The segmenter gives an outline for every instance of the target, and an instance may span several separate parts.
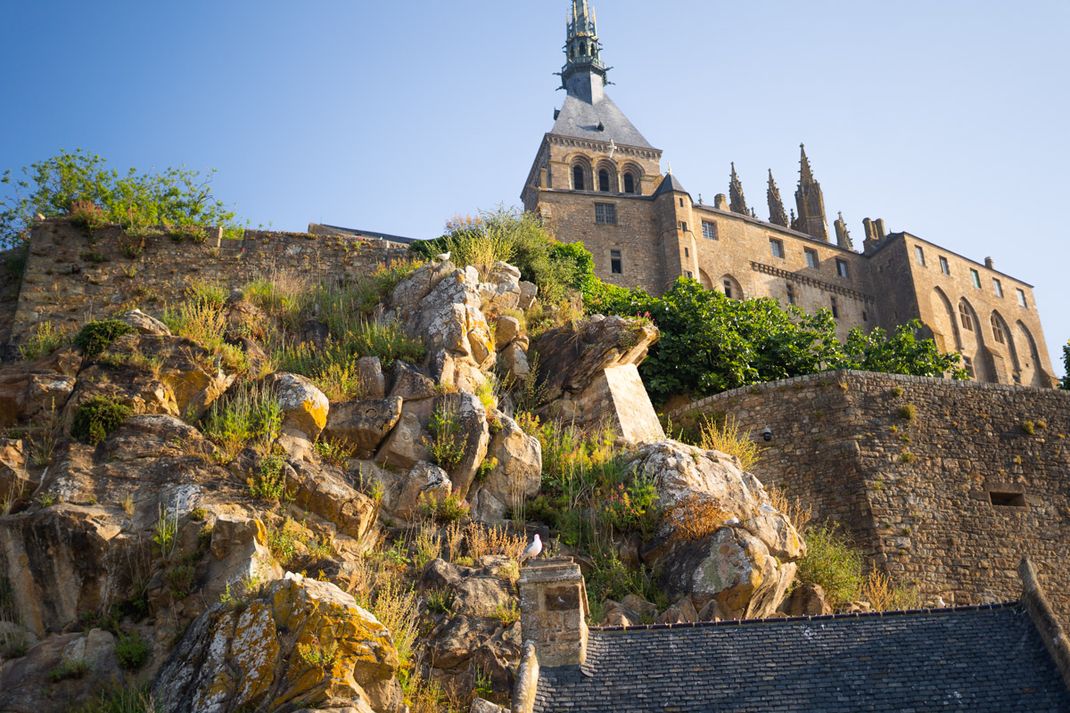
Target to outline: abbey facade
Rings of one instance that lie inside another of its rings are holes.
[[[573,0],[565,50],[567,59],[561,75],[567,95],[539,149],[521,196],[526,209],[538,213],[560,240],[583,242],[594,255],[597,275],[614,284],[661,293],[683,275],[735,298],[770,297],[812,312],[827,307],[836,318],[841,339],[854,327],[890,329],[917,317],[930,329],[941,349],[962,353],[966,368],[978,381],[1050,388],[1055,382],[1031,285],[996,270],[991,258],[979,263],[906,232],[888,233],[883,220],[866,220],[859,252],[841,215],[830,234],[822,190],[803,147],[794,208],[788,213],[771,172],[767,188],[768,220],[758,219],[732,166],[729,196],[717,195],[712,206],[695,200],[676,175],[661,171],[662,151],[650,144],[605,92],[607,73],[594,15],[586,0]]]

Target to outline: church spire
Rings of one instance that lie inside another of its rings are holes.
[[[769,220],[771,223],[785,227],[789,226],[788,218],[780,192],[770,168],[769,172],[767,197],[770,216]]]
[[[596,15],[587,0],[572,0],[571,14],[567,22],[567,39],[565,47],[566,63],[561,71],[562,87],[571,95],[591,103],[600,101],[604,95],[604,87],[607,82],[608,69],[601,59],[602,46],[598,36]]]
[[[801,150],[799,187],[796,192],[796,202],[798,210],[798,218],[793,227],[819,240],[828,241],[828,235],[827,222],[822,190],[820,184],[815,180],[810,162],[806,153],[804,145],[800,145]]]
[[[744,194],[742,184],[736,172],[734,161],[731,165],[730,192],[730,211],[749,216],[751,212],[748,208]]]

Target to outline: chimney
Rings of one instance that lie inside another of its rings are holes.
[[[716,194],[714,201],[714,207],[719,210],[729,211],[730,209],[727,197],[723,194]]]
[[[875,230],[876,230],[878,240],[883,240],[887,236],[887,232],[885,223],[884,219],[879,218],[874,221]]]
[[[580,666],[585,662],[588,636],[587,624],[588,604],[584,580],[579,566],[570,557],[532,561],[523,571],[519,582],[523,641],[534,643],[539,667]]]
[[[985,257],[985,265],[987,269],[991,270],[995,270],[994,264],[994,260],[990,257]]]

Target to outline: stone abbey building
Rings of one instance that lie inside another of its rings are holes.
[[[861,253],[856,248],[841,214],[829,232],[823,193],[803,146],[794,209],[788,212],[771,172],[767,190],[769,220],[761,220],[747,201],[733,164],[729,196],[717,195],[712,206],[695,200],[675,175],[661,171],[662,151],[651,145],[605,92],[607,73],[594,14],[586,0],[573,0],[561,77],[567,95],[550,132],[544,136],[521,196],[526,209],[539,214],[559,239],[583,242],[594,255],[597,274],[609,283],[663,292],[680,276],[690,277],[733,298],[769,297],[810,311],[829,308],[838,321],[841,339],[853,327],[891,329],[916,317],[929,327],[942,350],[962,353],[967,370],[979,381],[1049,388],[1055,381],[1031,284],[997,271],[991,258],[981,264],[907,232],[889,233],[883,220],[865,219]]]

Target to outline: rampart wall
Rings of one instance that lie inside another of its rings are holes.
[[[315,284],[366,275],[380,265],[406,257],[405,247],[381,240],[342,236],[260,231],[247,231],[243,239],[229,240],[213,235],[200,243],[188,236],[162,235],[143,238],[128,236],[116,227],[89,232],[65,220],[39,222],[33,229],[27,261],[10,330],[10,346],[16,346],[41,323],[51,321],[56,328],[71,330],[86,321],[135,307],[153,309],[178,300],[190,283],[203,282],[236,288],[259,278],[290,274]]]
[[[699,401],[673,413],[673,420],[681,424],[703,415],[732,415],[761,442],[761,431],[768,426],[774,433],[754,471],[760,479],[814,505],[816,518],[840,522],[869,557],[903,583],[915,584],[929,603],[973,604],[1016,599],[1022,587],[1015,571],[1023,554],[1031,556],[1062,620],[1070,620],[1070,392],[857,372],[834,372],[735,390]]]

